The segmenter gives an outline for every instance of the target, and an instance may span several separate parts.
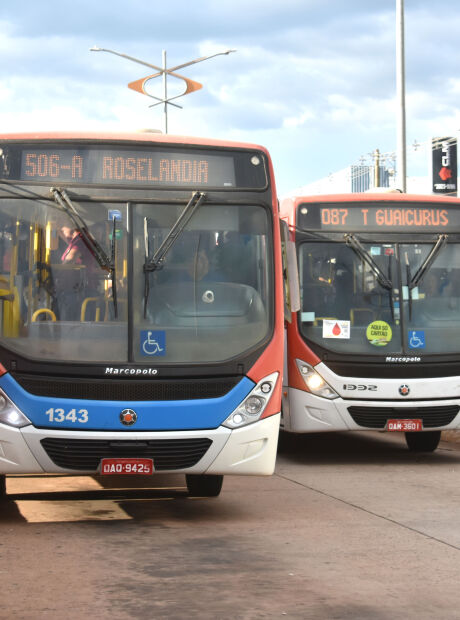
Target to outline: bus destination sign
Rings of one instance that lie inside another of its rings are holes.
[[[158,149],[141,147],[137,148],[77,145],[71,146],[58,145],[54,148],[47,145],[15,145],[0,146],[3,164],[0,168],[0,179],[27,182],[38,182],[54,184],[62,184],[140,186],[178,186],[230,188],[241,187],[265,187],[266,183],[265,167],[261,155],[251,152],[167,149],[163,146]],[[250,174],[245,173],[249,166]],[[242,158],[246,159],[242,166]]]
[[[312,203],[301,204],[298,208],[298,220],[300,228],[306,230],[327,230],[335,232],[377,232],[383,230],[389,232],[415,232],[460,231],[460,209],[443,204],[439,206],[432,203],[393,203],[343,203],[320,205]]]

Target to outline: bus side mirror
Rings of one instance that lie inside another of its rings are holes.
[[[293,241],[288,241],[287,246],[287,257],[288,279],[290,295],[290,308],[291,312],[296,312],[300,310],[300,292],[297,257],[296,246]]]
[[[297,312],[300,308],[300,290],[297,263],[296,247],[294,242],[289,239],[289,230],[286,222],[280,221],[282,255],[284,288],[285,314],[285,319],[291,322],[292,318],[292,312]]]

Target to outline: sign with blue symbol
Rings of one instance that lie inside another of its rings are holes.
[[[422,330],[409,330],[409,338],[408,340],[409,348],[414,349],[418,349],[425,348],[425,332]]]
[[[165,331],[141,330],[140,335],[140,353],[144,356],[162,356],[166,355],[166,335]]]
[[[114,219],[118,222],[122,222],[122,212],[119,210],[113,209],[108,211],[108,219],[112,224]],[[115,235],[115,239],[120,241],[123,237],[123,232],[120,228],[116,228]],[[111,231],[109,234],[109,238],[111,242],[113,237],[113,232]]]
[[[122,214],[120,210],[112,209],[108,211],[108,220],[112,222],[114,218],[115,219],[118,221],[121,221],[122,219]]]

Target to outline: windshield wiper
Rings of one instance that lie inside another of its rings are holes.
[[[437,241],[433,247],[425,260],[419,268],[413,277],[410,281],[408,281],[409,292],[419,284],[431,266],[438,255],[446,244],[447,243],[448,235],[446,234],[439,234]]]
[[[394,324],[395,320],[395,310],[393,298],[392,281],[392,260],[393,254],[389,253],[388,266],[388,280],[391,285],[391,287],[388,291],[389,302],[392,320]]]
[[[370,267],[380,285],[388,291],[392,291],[393,286],[391,280],[387,278],[378,265],[367,251],[356,238],[353,234],[345,234],[344,236],[347,247],[348,246],[356,253],[358,257]]]
[[[80,234],[85,244],[88,248],[101,268],[109,272],[111,277],[112,289],[112,298],[115,318],[118,318],[116,288],[115,249],[116,217],[113,218],[113,231],[111,245],[111,260],[102,247],[90,232],[84,220],[78,212],[64,189],[51,187],[50,192],[54,200],[69,217],[75,225],[76,229]]]
[[[409,320],[413,319],[412,318],[412,290],[410,286],[411,280],[412,280],[409,260],[407,251],[405,253],[406,278],[408,290],[408,298],[409,316]]]
[[[146,216],[144,219],[144,232],[145,260],[143,268],[144,274],[144,318],[146,318],[146,314],[150,288],[149,274],[161,268],[166,256],[196,211],[206,198],[206,193],[197,191],[193,193],[191,198],[159,247],[154,254],[152,258],[149,258],[150,254],[148,231],[148,221]]]
[[[111,244],[111,272],[110,270],[112,289],[112,300],[114,311],[114,318],[117,319],[118,317],[117,293],[116,272],[116,243],[117,223],[117,219],[115,215],[113,217],[112,235]]]

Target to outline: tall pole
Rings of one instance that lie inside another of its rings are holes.
[[[166,71],[167,67],[166,56],[166,50],[162,50],[163,69],[163,73],[162,77],[163,81],[163,97],[164,105],[163,122],[164,134],[168,133],[167,103],[167,75]]]
[[[376,188],[380,187],[380,152],[377,148],[374,152],[374,188]]]
[[[405,64],[404,41],[404,0],[396,0],[396,66],[397,98],[398,111],[397,134],[397,186],[402,192],[406,193],[406,125],[405,102]]]

